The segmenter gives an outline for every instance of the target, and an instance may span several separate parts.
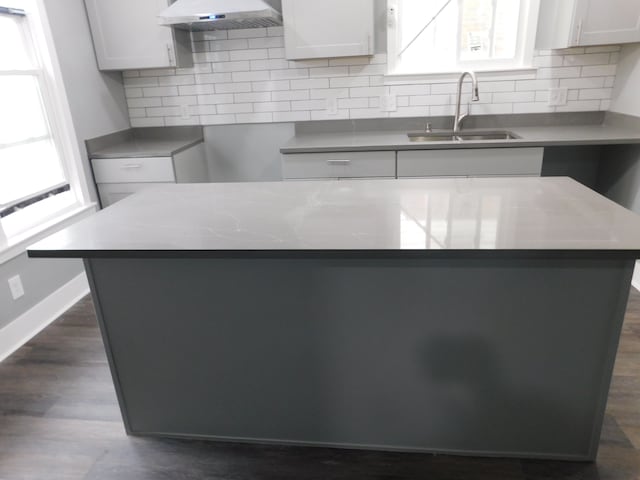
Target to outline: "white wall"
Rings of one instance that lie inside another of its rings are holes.
[[[49,21],[71,111],[74,126],[85,165],[87,179],[94,201],[97,197],[88,162],[84,140],[104,135],[130,127],[121,72],[102,72],[98,71],[86,12],[83,0],[44,0],[47,17]]]
[[[129,123],[121,74],[101,74],[97,69],[83,0],[45,0],[48,17],[70,107],[73,122],[81,151],[89,167],[83,140],[129,128]],[[0,328],[6,326],[29,309],[45,299],[69,281],[84,271],[80,260],[62,260],[28,259],[25,253],[11,260],[0,265]],[[15,274],[21,275],[26,295],[15,301],[11,298],[7,280]],[[89,184],[93,189],[93,182],[90,176],[90,169],[86,168]]]
[[[599,183],[600,190],[605,192],[609,198],[626,207],[640,214],[640,146],[634,145],[609,146],[601,163]],[[625,45],[621,51],[611,105],[611,110],[618,113],[636,116],[640,116],[640,44]]]
[[[614,88],[611,107],[611,111],[631,115],[640,116],[640,44],[631,44],[623,47],[621,51],[618,66],[618,72]]]

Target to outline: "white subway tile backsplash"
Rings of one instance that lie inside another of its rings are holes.
[[[581,67],[553,67],[551,68],[539,68],[537,72],[537,79],[561,78],[580,77]]]
[[[327,110],[327,101],[323,99],[317,99],[319,100],[291,101],[291,109],[295,111],[300,110]]]
[[[131,126],[135,128],[136,127],[154,127],[165,126],[165,119],[162,117],[151,117],[139,118],[135,117],[130,119],[131,121]]]
[[[369,108],[369,98],[349,98],[347,99],[338,99],[338,108],[341,109],[364,108]]]
[[[175,75],[168,77],[159,77],[158,82],[160,86],[179,85],[191,85],[195,84],[195,75]]]
[[[304,68],[302,69],[293,69],[271,70],[270,73],[271,79],[274,80],[292,79],[309,78],[309,69]]]
[[[311,89],[321,89],[329,87],[329,79],[325,78],[311,78],[313,79],[291,80],[290,83],[292,90]]]
[[[167,86],[163,87],[146,87],[142,89],[143,95],[145,97],[157,97],[174,96],[178,96],[178,90],[176,86]]]
[[[582,67],[582,76],[586,77],[587,76],[611,76],[616,74],[616,64],[610,65],[588,66]]]
[[[310,68],[309,71],[311,77],[334,77],[349,76],[349,67],[345,66],[335,66],[333,67],[326,67]]]
[[[127,101],[129,108],[140,108],[149,107],[162,106],[162,99],[159,97],[152,97],[150,98],[131,98]]]
[[[218,113],[224,114],[239,113],[248,113],[253,112],[253,105],[250,103],[241,103],[239,104],[223,104],[217,105],[216,109]]]
[[[290,89],[290,80],[281,80],[279,81],[255,82],[252,83],[252,87],[253,91],[284,91]]]
[[[268,71],[264,70],[256,70],[258,71],[240,72],[232,72],[232,81],[235,82],[266,81],[270,80],[270,75]]]
[[[311,119],[311,115],[309,111],[294,111],[289,112],[273,112],[273,122],[288,122],[307,121]]]
[[[176,116],[181,115],[181,107],[177,106],[173,106],[169,107],[151,107],[146,109],[147,117],[159,117]]]
[[[256,49],[275,48],[284,47],[284,40],[282,36],[273,36],[273,37],[249,39],[248,44],[250,49]]]
[[[220,94],[202,95],[198,95],[197,99],[197,103],[203,105],[212,105],[219,104],[234,103],[234,94],[227,93],[229,94]]]
[[[584,89],[580,90],[579,96],[579,100],[592,100],[596,99],[603,100],[610,99],[612,96],[612,88],[598,88],[596,89]]]
[[[265,112],[263,113],[236,114],[236,123],[269,123],[273,121],[273,114],[270,112]]]
[[[254,112],[278,112],[291,111],[291,106],[290,102],[286,101],[280,102],[274,102],[254,103]]]
[[[532,92],[498,92],[493,94],[493,103],[496,104],[504,103],[523,102],[531,102],[535,101],[535,92],[531,91]]]
[[[194,67],[136,70],[122,72],[132,126],[145,126],[274,122],[360,118],[417,117],[452,115],[456,98],[457,82],[417,77],[413,83],[399,84],[386,77],[387,57],[384,53],[368,56],[291,61],[286,59],[282,26],[244,30],[197,32],[192,33]],[[534,52],[533,62],[536,73],[534,78],[479,80],[480,101],[471,103],[472,114],[525,113],[602,110],[609,108],[621,46],[615,45]],[[548,106],[549,90],[558,87],[568,88],[568,104],[560,107]],[[393,112],[380,111],[382,95],[395,95],[397,107]],[[470,100],[470,83],[465,81],[462,102],[466,105]],[[337,99],[338,113],[329,113],[329,99]]]
[[[251,70],[270,70],[285,69],[289,68],[289,62],[284,59],[267,59],[263,60],[254,60],[250,61],[250,66]]]
[[[196,84],[221,83],[232,82],[232,75],[229,71],[225,73],[220,73],[200,74],[196,75]]]
[[[286,90],[282,91],[273,91],[270,93],[271,97],[271,100],[276,101],[306,100],[310,100],[310,94],[309,90]]]
[[[225,83],[215,84],[215,92],[219,94],[226,93],[237,93],[248,92],[252,91],[252,84],[248,82],[243,82],[241,83]]]
[[[201,118],[202,124],[206,125],[210,125],[231,124],[236,123],[235,120],[236,120],[235,115],[218,115],[212,114],[214,115],[202,115]]]
[[[231,30],[227,31],[229,40],[230,39],[247,38],[254,38],[267,37],[267,28],[255,28],[253,29],[243,29]]]
[[[386,87],[357,87],[355,88],[350,88],[350,97],[365,97],[378,96],[386,94]]]
[[[267,102],[271,101],[271,92],[253,92],[251,93],[238,93],[233,95],[233,103],[259,102]]]
[[[356,87],[362,87],[369,86],[369,77],[339,77],[335,78],[330,78],[330,88]]]
[[[241,50],[230,51],[230,61],[255,60],[268,59],[268,49],[257,49],[253,48],[255,49]]]
[[[575,89],[588,88],[603,88],[606,78],[607,77],[583,77],[579,78],[561,79],[559,86],[564,87]]]
[[[200,95],[207,94],[214,94],[214,84],[202,84],[198,85],[179,86],[178,91],[180,96]]]
[[[197,98],[194,94],[194,96],[182,96],[162,97],[162,106],[171,106],[194,105],[198,104]]]
[[[564,65],[569,66],[598,65],[605,64],[609,63],[609,53],[594,53],[592,54],[572,55],[568,55],[564,56]]]
[[[342,98],[349,98],[349,88],[323,88],[321,89],[310,89],[310,98],[313,99]]]
[[[126,84],[125,87],[125,97],[128,99],[135,98],[143,97],[142,88],[134,87],[126,87]]]
[[[446,105],[451,103],[451,95],[419,95],[415,96],[409,96],[409,106],[419,106],[442,105]]]

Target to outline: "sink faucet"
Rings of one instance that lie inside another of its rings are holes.
[[[464,71],[461,75],[458,81],[457,98],[454,122],[454,126],[453,129],[454,133],[459,133],[461,126],[462,121],[469,115],[470,109],[463,115],[460,114],[462,90],[462,86],[465,78],[467,75],[471,78],[472,84],[472,101],[478,101],[479,99],[477,78],[475,73],[471,71]]]

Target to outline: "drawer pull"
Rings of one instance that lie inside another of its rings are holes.
[[[126,164],[121,166],[121,169],[138,169],[142,167],[142,164]]]
[[[348,159],[330,159],[326,162],[330,165],[348,165],[350,164],[350,160]]]

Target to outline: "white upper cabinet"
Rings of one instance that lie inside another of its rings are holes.
[[[536,48],[541,49],[566,48],[570,47],[628,43],[640,42],[640,0],[541,0],[539,21],[537,35]]]
[[[364,55],[372,55],[374,51],[374,1],[368,0],[282,0],[286,57],[291,60],[302,59],[341,57]]]
[[[96,54],[100,70],[118,70],[175,67],[187,67],[193,64],[192,59],[189,33],[157,24],[157,15],[170,4],[168,0],[85,0]]]

